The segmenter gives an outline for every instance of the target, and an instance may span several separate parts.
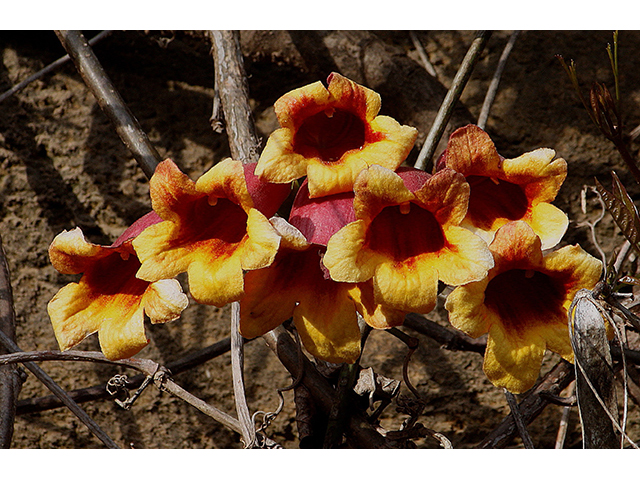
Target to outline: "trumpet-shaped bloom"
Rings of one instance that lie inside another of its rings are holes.
[[[543,249],[551,248],[560,241],[568,226],[568,217],[556,207],[550,204],[555,198],[567,174],[567,163],[561,158],[554,159],[556,152],[547,148],[541,148],[512,159],[506,159],[500,156],[487,133],[473,124],[456,130],[451,136],[447,148],[438,163],[440,167],[447,167],[463,174],[471,188],[468,211],[462,225],[474,232],[490,243],[497,229],[511,221],[522,220],[528,223],[541,240]]]
[[[349,296],[350,285],[332,281],[321,269],[321,258],[325,247],[309,243],[299,231],[280,218],[274,217],[272,220],[282,235],[282,243],[274,262],[267,268],[247,272],[245,279],[246,295],[240,300],[240,330],[243,337],[251,338],[264,334],[292,317],[305,347],[314,356],[333,363],[354,362],[360,354],[360,334],[354,302]]]
[[[50,260],[57,270],[66,274],[83,274],[79,283],[71,283],[62,288],[47,305],[55,335],[60,347],[64,351],[76,345],[89,335],[98,332],[101,349],[107,358],[115,360],[131,357],[148,344],[143,323],[145,313],[152,323],[163,323],[177,319],[188,304],[188,299],[175,279],[162,280],[152,283],[135,278],[140,264],[131,245],[132,239],[145,227],[160,220],[153,212],[135,223],[111,246],[102,246],[87,242],[80,228],[60,233],[54,240],[49,249]]]
[[[447,168],[432,176],[417,169],[402,169],[395,173],[382,167],[374,165],[361,173],[354,186],[355,197],[353,204],[356,220],[345,226],[332,236],[328,242],[324,263],[335,281],[360,283],[372,279],[374,303],[395,310],[427,313],[435,307],[439,279],[450,285],[458,285],[483,278],[494,263],[485,241],[458,225],[466,214],[469,186],[462,175]]]
[[[582,250],[580,246],[566,246],[554,252],[543,255],[540,239],[526,222],[518,221],[506,224],[497,231],[490,248],[496,264],[486,278],[480,281],[457,287],[448,297],[445,305],[452,325],[475,338],[488,333],[487,347],[484,359],[484,372],[494,385],[506,388],[514,393],[521,393],[532,387],[537,379],[545,350],[550,350],[559,354],[568,361],[574,361],[567,325],[567,311],[576,292],[582,288],[592,289],[599,279],[602,268],[601,262]]]
[[[264,334],[292,317],[297,330],[306,349],[317,358],[334,363],[354,363],[360,355],[361,334],[358,324],[356,312],[361,313],[366,321],[375,328],[385,328],[402,324],[404,313],[373,304],[371,283],[354,284],[332,281],[322,263],[325,247],[308,242],[300,231],[282,219],[275,217],[271,220],[282,236],[280,249],[273,264],[266,268],[247,272],[245,278],[245,295],[240,302],[240,331],[244,337],[251,338]]]
[[[216,165],[195,182],[181,172],[170,159],[159,164],[150,182],[150,191],[153,209],[163,221],[148,228],[132,242],[142,264],[137,276],[142,280],[155,281],[165,278],[171,278],[182,272],[188,272],[190,292],[194,299],[201,303],[221,306],[240,299],[244,291],[243,271],[258,269],[270,265],[274,260],[281,238],[262,212],[254,207],[254,201],[245,176],[247,172],[240,162],[227,159]],[[289,190],[288,186],[269,185],[262,183],[261,187],[272,190],[281,201]],[[272,205],[265,209],[272,215],[276,208]]]
[[[275,102],[275,111],[281,127],[271,134],[258,162],[256,174],[270,182],[285,183],[307,175],[311,197],[317,197],[351,190],[356,177],[361,170],[369,165],[376,164],[395,170],[410,152],[417,136],[417,131],[414,127],[402,126],[391,117],[378,115],[381,105],[379,94],[333,72],[328,78],[328,88],[318,82],[293,90]]]

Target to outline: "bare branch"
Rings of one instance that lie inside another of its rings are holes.
[[[65,64],[70,60],[70,56],[67,54],[30,76],[7,91],[0,95],[0,102],[1,102],[19,92],[33,82],[39,79],[45,75]],[[112,33],[110,30],[105,30],[93,37],[88,42],[91,47],[92,46]]]
[[[93,51],[80,31],[69,31],[59,30],[56,34],[72,59],[83,79],[97,100],[101,108],[113,125],[124,144],[129,149],[147,177],[151,178],[157,166],[163,159],[150,142],[147,136],[105,72]]]
[[[228,337],[223,340],[180,358],[172,362],[167,363],[166,367],[175,375],[191,369],[223,354],[229,352],[230,348],[230,338]],[[20,400],[17,405],[17,414],[33,413],[61,407],[63,405],[57,397],[51,395],[47,396]],[[104,383],[99,385],[75,390],[68,392],[71,397],[78,403],[108,398],[109,395],[106,389],[107,384]],[[146,376],[142,374],[129,378],[126,388],[131,389],[139,388]]]
[[[123,366],[140,371],[146,376],[153,377],[155,383],[160,389],[165,390],[190,404],[207,415],[213,418],[234,431],[242,433],[239,422],[234,418],[194,396],[175,383],[169,376],[169,370],[149,359],[130,358],[116,361],[108,360],[101,352],[68,351],[64,352],[54,351],[19,352],[0,356],[0,365],[20,362],[26,366],[33,361],[55,360],[60,361],[86,361]]]
[[[109,448],[119,448],[115,443],[80,406],[76,404],[58,384],[36,364],[30,361],[26,361],[22,364],[28,369],[54,394],[89,428],[89,430]],[[12,352],[21,352],[21,349],[7,336],[0,329],[0,341],[6,349]]]
[[[500,58],[495,72],[488,89],[479,115],[477,125],[484,130],[488,118],[491,107],[495,99],[502,74],[506,65],[509,56],[520,32],[516,30],[512,34],[503,51]]]
[[[232,158],[247,163],[257,161],[259,141],[248,100],[248,84],[243,64],[242,52],[240,48],[238,32],[234,31],[210,31],[215,70],[215,86],[222,104]]]
[[[431,129],[416,160],[415,167],[420,169],[425,170],[433,155],[451,116],[454,107],[461,95],[470,77],[474,67],[491,34],[491,31],[479,31],[476,36],[462,62],[459,69],[454,78],[451,86],[438,112]]]
[[[13,366],[0,367],[0,448],[9,448],[11,444],[16,408],[16,403],[23,381],[20,370]],[[0,238],[0,330],[10,339],[15,341],[15,314],[12,288],[10,280],[10,275],[1,237]],[[0,354],[4,353],[9,350],[0,346]]]
[[[428,56],[419,38],[414,31],[410,31],[409,34],[414,45],[419,55],[425,69],[432,77],[437,78],[437,73],[434,67],[429,60]]]

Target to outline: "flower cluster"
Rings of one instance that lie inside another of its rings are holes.
[[[50,247],[51,262],[61,273],[84,273],[80,281],[63,287],[48,306],[59,347],[69,349],[97,330],[104,354],[111,359],[131,357],[147,344],[143,322],[145,313],[153,323],[177,319],[189,302],[174,277],[186,271],[193,300],[218,307],[240,301],[240,332],[247,338],[259,337],[291,317],[306,349],[314,356],[333,363],[357,361],[361,350],[360,317],[373,328],[382,329],[401,325],[407,312],[429,313],[435,307],[440,283],[455,287],[445,303],[452,325],[475,337],[489,333],[484,369],[491,382],[517,393],[533,386],[546,348],[570,360],[572,356],[565,318],[575,291],[593,286],[600,276],[601,264],[578,246],[567,246],[551,253],[544,251],[558,245],[568,225],[567,215],[551,204],[566,176],[567,163],[549,149],[539,149],[514,159],[500,157],[487,134],[472,124],[454,132],[433,174],[401,165],[415,144],[417,130],[380,114],[380,95],[334,72],[325,87],[319,82],[292,91],[276,101],[275,110],[281,128],[271,134],[257,164],[245,165],[227,158],[193,182],[169,159],[158,166],[149,186],[153,211],[134,224],[111,247],[87,243],[79,229],[59,234]],[[275,214],[292,190],[292,182],[304,178],[287,219]]]

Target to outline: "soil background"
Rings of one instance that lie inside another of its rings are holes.
[[[24,351],[58,349],[46,311],[47,303],[62,286],[78,279],[57,273],[48,260],[47,247],[59,232],[80,226],[89,241],[110,245],[131,223],[151,209],[146,178],[116,134],[72,64],[65,65],[0,104],[0,232],[10,267],[17,319],[17,342]],[[613,146],[592,125],[555,55],[575,59],[583,86],[597,80],[614,86],[605,46],[613,39],[610,31],[525,31],[520,34],[507,64],[486,128],[503,157],[515,157],[539,147],[551,147],[569,163],[569,173],[555,204],[569,214],[571,224],[561,245],[577,243],[597,257],[588,229],[580,224],[601,214],[597,201],[589,195],[587,215],[582,214],[580,201],[583,185],[592,185],[596,175],[605,186],[610,184],[610,170],[615,169],[635,199],[640,192]],[[326,78],[334,70],[382,94],[382,112],[418,129],[420,134],[407,163],[413,164],[439,106],[475,33],[468,31],[417,32],[438,75],[437,80],[427,75],[407,31],[243,31],[241,35],[254,117],[264,140],[278,126],[272,106],[277,98],[294,88]],[[99,60],[161,155],[171,159],[194,180],[229,154],[226,135],[213,132],[209,122],[214,94],[213,65],[207,38],[202,32],[163,32],[116,31],[94,47]],[[509,411],[503,393],[484,377],[480,354],[444,350],[433,340],[405,329],[421,341],[410,365],[410,379],[429,403],[420,423],[449,437],[456,448],[472,448],[494,429]],[[239,436],[177,399],[150,386],[127,412],[110,400],[83,403],[83,407],[120,446],[138,448],[241,448]],[[166,325],[146,325],[150,344],[138,356],[165,364],[228,336],[229,311],[192,303],[180,320]],[[102,444],[65,408],[17,416],[12,448],[102,448]],[[52,31],[1,31],[0,93],[65,54]],[[247,344],[245,372],[250,410],[274,411],[279,403],[275,390],[291,384],[290,376],[260,338]],[[475,122],[510,31],[493,32],[455,112],[436,156],[452,129]],[[184,373],[173,376],[188,391],[235,416],[228,353]],[[619,33],[622,109],[628,132],[640,123],[640,32]],[[365,346],[362,365],[401,381],[406,346],[384,331],[374,331]],[[70,390],[102,384],[121,371],[116,367],[79,362],[48,362],[41,365],[63,388]],[[285,448],[298,447],[293,393],[285,392],[285,408],[266,433]],[[536,447],[553,449],[562,407],[551,405],[529,428]],[[597,227],[598,239],[607,256],[624,241],[607,215]],[[19,398],[23,399],[49,394],[30,373]],[[567,447],[580,447],[580,425],[575,408],[570,417]],[[391,405],[381,420],[384,427],[399,428],[404,417]],[[631,403],[629,423],[630,438],[640,437],[639,411]],[[80,350],[100,350],[95,334],[79,345]],[[441,305],[427,317],[448,327]],[[558,361],[557,355],[547,354],[543,373]],[[439,448],[436,441],[424,440],[419,447]],[[631,152],[637,156],[639,144],[630,139]],[[521,448],[519,438],[509,446]],[[97,32],[84,32],[88,39]]]

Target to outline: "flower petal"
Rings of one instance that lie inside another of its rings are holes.
[[[567,215],[555,206],[548,203],[539,203],[531,209],[530,215],[525,219],[537,235],[540,236],[543,250],[551,248],[559,243],[568,228],[569,220]]]
[[[60,273],[67,274],[76,274],[81,273],[87,269],[96,259],[105,257],[111,254],[109,251],[98,245],[87,242],[80,228],[77,226],[74,230],[62,232],[55,237],[49,248],[49,257],[52,264]]]
[[[545,343],[543,339],[534,333],[524,332],[523,337],[515,336],[510,332],[506,332],[499,322],[490,328],[484,360],[483,370],[491,382],[498,387],[502,387],[516,394],[524,393],[534,385],[538,377],[545,350]]]
[[[136,354],[149,343],[145,333],[143,307],[141,306],[133,312],[133,314],[127,317],[111,317],[104,320],[98,332],[99,340],[104,355],[109,359],[114,360],[128,358]]]
[[[376,329],[385,329],[402,325],[406,314],[404,311],[389,308],[375,301],[374,291],[372,281],[356,284],[349,289],[349,295],[355,302],[356,308],[367,324]]]
[[[449,314],[449,320],[450,324],[473,338],[477,338],[487,333],[491,324],[499,321],[495,313],[488,309],[484,304],[485,295],[484,295],[489,279],[485,279],[455,288],[447,297],[445,304],[445,308]]]
[[[145,293],[143,303],[145,312],[153,324],[170,322],[179,318],[182,312],[189,304],[188,298],[183,292],[179,282],[174,279],[164,279],[150,284]]]
[[[359,172],[371,164],[378,164],[395,170],[409,154],[417,136],[417,131],[414,127],[402,126],[390,117],[376,116],[380,109],[380,95],[336,73],[329,75],[327,90],[318,82],[295,90],[281,97],[275,104],[275,110],[281,127],[271,135],[260,158],[255,173],[268,181],[282,183],[307,175],[309,195],[313,198],[350,191]]]
[[[325,288],[312,291],[307,291],[294,311],[294,321],[297,330],[306,349],[313,355],[325,361],[333,363],[354,363],[360,355],[361,347],[361,334],[353,301],[349,298],[346,285],[327,281]]]
[[[421,265],[417,262],[405,263],[383,262],[376,269],[373,279],[375,301],[394,309],[407,312],[428,313],[435,307],[437,297],[438,277],[438,272],[433,268]]]
[[[429,265],[437,270],[439,280],[448,285],[455,286],[479,280],[485,277],[487,273],[494,265],[493,257],[486,244],[482,239],[462,227],[450,226],[445,233],[447,245],[435,254],[428,256]]]

